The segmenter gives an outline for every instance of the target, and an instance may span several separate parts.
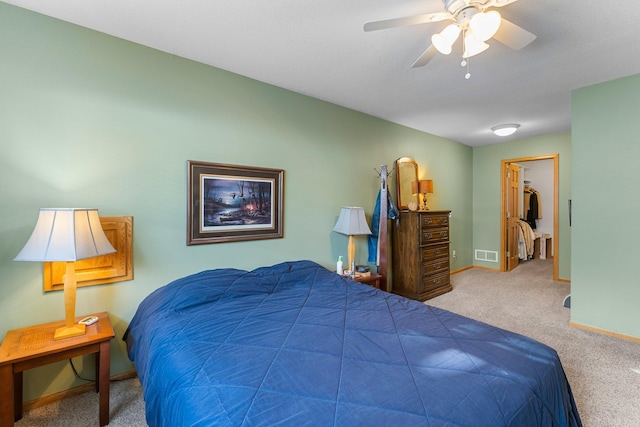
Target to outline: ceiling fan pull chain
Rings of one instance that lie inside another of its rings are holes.
[[[463,29],[462,45],[463,51],[463,55],[461,63],[461,66],[464,67],[466,66],[466,70],[465,79],[469,80],[471,76],[470,71],[470,59],[469,57],[465,58],[464,56],[464,52],[466,52],[466,29]]]

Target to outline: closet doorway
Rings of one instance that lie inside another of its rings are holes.
[[[529,181],[527,175],[527,169],[537,169],[541,164],[544,170],[550,170],[543,179],[549,183],[545,186],[544,194],[552,192],[552,197],[545,196],[545,203],[552,205],[552,220],[550,221],[549,215],[542,215],[544,220],[544,226],[540,228],[540,234],[549,234],[551,238],[550,253],[547,257],[553,256],[553,280],[558,280],[559,253],[558,248],[558,185],[559,167],[558,154],[501,160],[502,189],[501,224],[500,271],[504,272],[513,270],[519,265],[518,246],[518,223],[520,219],[526,220],[524,198],[525,181]],[[535,182],[526,182],[532,190],[536,188]],[[539,238],[535,249],[539,247],[540,242],[547,242]],[[550,204],[547,200],[553,200]]]

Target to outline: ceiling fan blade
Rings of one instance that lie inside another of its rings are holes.
[[[432,13],[417,15],[409,17],[399,18],[377,21],[369,22],[364,25],[364,31],[372,31],[420,24],[427,23],[436,22],[452,18],[450,14],[445,12],[439,12],[435,13]]]
[[[433,44],[428,47],[414,63],[412,66],[412,68],[422,67],[423,66],[430,62],[431,60],[438,52],[434,45]]]
[[[503,7],[515,2],[519,0],[491,0],[482,6],[485,9],[489,7]]]
[[[537,36],[509,21],[503,18],[498,31],[493,38],[511,48],[515,50],[519,50],[525,47],[536,39]]]

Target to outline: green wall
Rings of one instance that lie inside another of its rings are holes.
[[[571,230],[568,224],[568,201],[571,197],[571,167],[572,163],[571,134],[566,132],[525,139],[519,141],[496,144],[474,148],[473,159],[473,248],[500,252],[501,200],[501,165],[502,160],[558,154],[559,166],[559,204],[558,208],[559,222],[559,229],[558,246],[559,244],[558,275],[560,279],[571,279]],[[500,267],[499,263],[474,260],[475,265],[496,269]]]
[[[472,148],[275,87],[17,8],[0,2],[0,181],[0,272],[0,337],[11,329],[63,318],[63,293],[42,291],[42,264],[12,261],[31,233],[40,207],[96,207],[102,216],[134,216],[134,281],[78,289],[77,315],[108,310],[118,337],[112,344],[112,374],[132,370],[120,338],[139,303],[150,292],[176,278],[205,269],[223,267],[252,268],[288,260],[312,259],[332,269],[338,255],[346,255],[347,238],[331,231],[342,205],[362,205],[370,218],[380,181],[374,170],[403,156],[414,157],[420,165],[421,175],[435,180],[435,193],[428,199],[432,209],[452,209],[451,245],[458,253],[453,270],[471,265],[472,189]],[[186,160],[194,160],[285,169],[284,239],[186,247]],[[79,385],[65,362],[25,372],[25,401]],[[358,263],[364,263],[367,253],[364,239],[356,238]],[[84,376],[92,377],[91,361],[77,360]]]
[[[640,74],[576,90],[573,94],[572,121],[573,172],[572,179],[575,184],[573,190],[572,241],[572,306],[571,317],[573,322],[640,338],[640,283],[637,260],[638,256],[640,198],[636,197],[634,191],[639,178],[640,143],[637,127],[640,108]]]

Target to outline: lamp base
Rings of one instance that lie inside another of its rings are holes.
[[[85,324],[75,324],[71,327],[67,327],[67,326],[56,329],[54,335],[54,340],[64,339],[85,334],[86,328]]]
[[[427,193],[424,193],[423,196],[423,202],[419,209],[422,211],[426,211],[430,209],[427,206],[427,196],[426,198]]]

